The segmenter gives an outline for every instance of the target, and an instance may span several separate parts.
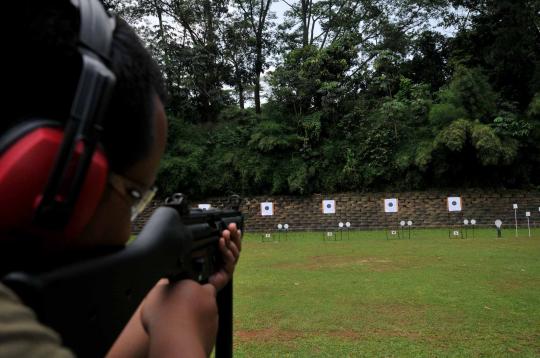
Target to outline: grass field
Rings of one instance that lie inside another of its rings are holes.
[[[246,234],[241,260],[235,275],[235,356],[244,357],[456,357],[540,357],[540,229],[530,239],[524,230],[515,239],[513,230],[505,230],[503,239],[497,239],[495,230],[484,229],[475,231],[475,240],[469,230],[469,239],[448,239],[448,230],[415,230],[411,240],[387,240],[383,231],[351,232],[349,240],[323,241],[322,233],[289,233],[287,241],[261,242],[261,234]]]

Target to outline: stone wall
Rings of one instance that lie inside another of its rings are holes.
[[[318,194],[305,197],[283,196],[258,196],[243,199],[241,209],[246,219],[246,230],[253,232],[261,232],[275,229],[278,223],[288,223],[291,230],[319,230],[336,228],[339,222],[350,222],[352,228],[365,229],[373,229],[397,226],[400,220],[412,220],[415,227],[447,227],[451,225],[458,225],[465,219],[476,219],[478,226],[493,226],[495,219],[501,219],[504,226],[514,226],[514,211],[511,204],[517,203],[519,207],[517,213],[519,225],[527,225],[525,211],[531,211],[531,225],[540,224],[540,191],[502,191],[464,190],[462,191],[440,191],[369,193],[344,193],[325,195]],[[447,196],[461,196],[463,210],[459,213],[449,213],[447,207]],[[384,214],[384,198],[398,198],[399,213]],[[155,201],[135,224],[134,231],[138,232],[151,213],[160,204]],[[336,214],[322,214],[322,202],[325,198],[335,200]],[[274,216],[261,216],[260,202],[274,202]],[[200,203],[209,203],[218,208],[225,206],[226,200],[222,198],[211,198],[193,203],[193,207]]]

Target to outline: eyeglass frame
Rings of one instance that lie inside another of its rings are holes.
[[[134,222],[138,215],[143,212],[155,195],[157,191],[157,187],[153,185],[146,189],[140,189],[145,187],[145,186],[123,175],[112,172],[110,172],[108,178],[108,182],[114,190],[126,198],[130,198],[132,202],[130,205],[131,209],[131,222]]]

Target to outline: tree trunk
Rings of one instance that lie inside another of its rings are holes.
[[[257,114],[260,114],[261,112],[260,93],[260,72],[258,71],[256,71],[256,75],[255,82],[254,91],[255,109]]]
[[[302,36],[303,34],[302,41],[303,47],[304,47],[308,46],[309,42],[309,20],[308,16],[309,16],[308,10],[309,6],[309,0],[301,0],[301,5],[302,27]]]
[[[244,109],[245,107],[244,86],[243,88],[242,78],[238,65],[235,60],[234,64],[235,68],[236,85],[239,101],[239,105],[241,109]]]

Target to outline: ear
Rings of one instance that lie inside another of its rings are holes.
[[[66,213],[69,217],[65,226],[58,230],[51,230],[35,224],[34,220],[36,209],[40,203],[43,191],[47,183],[63,138],[63,131],[56,125],[51,125],[51,121],[36,120],[27,122],[10,130],[2,139],[0,143],[0,195],[2,199],[0,207],[0,233],[29,233],[44,236],[48,239],[60,241],[70,240],[79,235],[87,224],[96,209],[105,188],[108,174],[108,163],[102,150],[96,150],[93,156],[72,212]],[[82,143],[78,143],[73,158],[74,162],[82,152]],[[71,177],[68,166],[67,178]]]

